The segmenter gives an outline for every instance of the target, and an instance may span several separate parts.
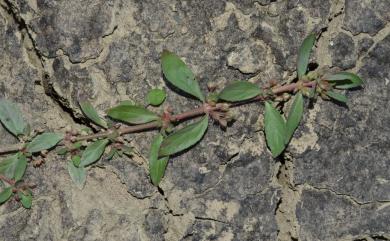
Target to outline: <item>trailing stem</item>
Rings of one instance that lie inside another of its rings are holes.
[[[195,118],[214,111],[219,111],[223,108],[221,105],[203,104],[202,106],[186,111],[182,113],[169,116],[169,121],[176,123]],[[121,136],[127,134],[161,128],[161,121],[154,121],[149,123],[121,127],[116,130],[118,136]],[[105,130],[98,133],[87,135],[82,136],[78,136],[72,139],[71,142],[86,141],[97,139],[110,137],[113,133],[113,130]],[[285,85],[276,87],[270,89],[274,95],[280,95],[278,94],[293,92],[297,90],[300,84],[298,83],[293,83]],[[14,144],[16,145],[11,145],[0,147],[0,154],[11,153],[21,151],[25,148],[23,144]],[[227,105],[232,108],[259,101],[263,101],[269,98],[272,98],[272,96],[264,96],[260,95],[250,100],[229,104]],[[310,81],[312,82],[303,83],[303,86],[311,88],[315,85],[315,81]],[[60,143],[56,146],[61,146],[66,145],[66,139]]]
[[[40,166],[45,161],[48,151],[57,146],[63,146],[56,151],[60,155],[66,155],[68,171],[72,180],[80,188],[84,187],[87,176],[88,167],[98,161],[107,150],[106,158],[111,160],[114,156],[133,155],[133,149],[121,136],[131,133],[159,129],[153,140],[149,149],[149,173],[152,184],[158,186],[164,175],[169,158],[196,145],[202,138],[207,131],[210,119],[225,129],[232,117],[229,109],[261,101],[265,101],[264,116],[264,129],[267,145],[273,157],[280,156],[287,147],[302,119],[304,112],[304,96],[314,99],[318,97],[343,103],[347,102],[347,97],[337,90],[353,89],[362,85],[364,81],[354,74],[349,72],[325,73],[330,69],[322,68],[307,73],[310,58],[310,54],[315,42],[315,35],[311,34],[303,42],[298,54],[297,73],[297,82],[283,85],[278,85],[275,81],[271,81],[262,88],[248,81],[236,81],[229,84],[218,93],[214,92],[215,88],[211,83],[208,87],[210,92],[207,98],[203,93],[191,69],[174,53],[164,50],[161,57],[161,65],[165,80],[183,92],[203,102],[199,107],[174,115],[172,108],[166,107],[161,115],[128,101],[123,101],[118,105],[107,110],[107,117],[126,124],[114,123],[100,116],[97,111],[87,99],[78,103],[83,113],[91,122],[103,128],[100,132],[92,134],[84,134],[74,130],[68,130],[64,133],[47,132],[35,134],[24,120],[23,115],[15,104],[7,100],[0,100],[0,122],[8,131],[19,139],[19,144],[0,147],[0,154],[18,152],[10,155],[0,162],[0,181],[3,187],[0,191],[0,204],[4,203],[15,194],[25,208],[31,208],[33,185],[25,184],[23,179],[28,163],[32,163],[34,167]],[[147,105],[160,106],[166,98],[166,92],[162,89],[151,89],[146,97]],[[280,107],[294,95],[291,107],[282,114],[276,106]],[[198,120],[181,128],[174,128],[175,124],[201,116]]]

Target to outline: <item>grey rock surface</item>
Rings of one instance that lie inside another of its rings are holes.
[[[21,209],[15,200],[0,206],[0,241],[54,240],[272,240],[342,241],[365,240],[390,240],[390,116],[388,112],[390,85],[390,5],[387,0],[362,0],[243,1],[107,0],[70,1],[28,0],[0,0],[0,98],[8,98],[19,104],[26,118],[34,127],[63,132],[68,125],[79,130],[85,122],[77,101],[88,99],[101,112],[125,99],[144,104],[147,91],[155,87],[164,88],[168,93],[167,102],[178,112],[200,105],[195,100],[186,98],[167,87],[161,72],[159,58],[163,49],[174,51],[192,68],[205,92],[207,82],[213,81],[222,85],[237,80],[248,80],[261,85],[272,79],[287,81],[294,79],[298,46],[307,34],[314,31],[320,36],[311,62],[357,72],[365,79],[365,87],[348,93],[349,107],[321,101],[309,105],[303,122],[282,159],[275,160],[267,150],[262,129],[262,104],[254,104],[236,110],[237,121],[225,131],[212,124],[202,141],[192,149],[172,158],[160,187],[156,188],[148,181],[147,158],[153,132],[130,135],[125,138],[138,150],[135,156],[103,160],[89,170],[85,188],[81,191],[72,183],[66,169],[66,159],[52,154],[41,168],[28,167],[27,179],[37,184],[32,210]],[[17,141],[0,127],[0,144],[11,144]]]

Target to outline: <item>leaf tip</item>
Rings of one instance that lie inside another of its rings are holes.
[[[172,54],[172,52],[168,51],[170,50],[164,49],[161,54],[161,58],[163,58],[167,56]]]

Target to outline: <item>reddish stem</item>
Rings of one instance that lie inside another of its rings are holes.
[[[293,92],[297,90],[298,86],[298,84],[297,83],[293,83],[291,84],[285,85],[271,89],[274,94],[278,94],[288,92]],[[303,86],[308,87],[310,88],[315,86],[315,81],[310,81],[312,82],[307,82],[302,84]]]
[[[212,106],[208,104],[204,104],[201,106],[196,108],[179,114],[173,115],[170,117],[170,121],[174,122],[178,122],[182,121],[203,115],[203,114],[207,114],[213,111],[217,111],[222,108],[219,106]],[[161,121],[154,121],[149,123],[131,126],[122,127],[117,130],[119,136],[126,134],[148,130],[157,129],[161,127],[162,123]],[[108,137],[113,134],[113,130],[109,130],[98,133],[84,136],[80,136],[73,139],[74,142],[81,141],[90,140]],[[297,90],[299,86],[299,83],[291,83],[283,86],[275,87],[271,89],[273,94],[279,94],[287,92],[293,92]],[[18,144],[0,148],[0,154],[15,152],[19,151],[23,149],[23,144]],[[230,103],[229,107],[237,107],[246,104],[258,101],[263,101],[270,97],[264,96],[259,96],[250,100],[231,104]],[[311,88],[315,86],[315,81],[307,82],[302,84],[303,86]],[[60,142],[59,145],[66,145],[66,140]]]
[[[7,183],[12,186],[15,185],[16,182],[14,180],[10,179],[3,175],[0,175],[0,180],[1,180]]]

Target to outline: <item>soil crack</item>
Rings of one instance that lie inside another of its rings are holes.
[[[278,204],[276,206],[275,211],[275,215],[278,226],[277,240],[282,241],[287,241],[298,240],[299,234],[299,225],[296,216],[296,206],[300,198],[300,192],[296,189],[294,184],[293,177],[294,166],[293,161],[289,154],[290,153],[285,152],[282,157],[280,161],[281,162],[276,165],[280,165],[277,173],[274,182],[280,186],[282,194]]]

